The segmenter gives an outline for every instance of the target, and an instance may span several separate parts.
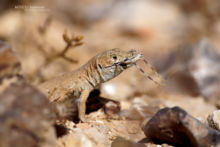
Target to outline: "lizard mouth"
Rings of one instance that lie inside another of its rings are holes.
[[[109,66],[104,67],[107,68],[114,66],[118,66],[118,65],[122,67],[124,69],[125,69],[135,64],[135,62],[143,58],[141,57],[144,56],[140,53],[136,54],[134,57],[134,54],[131,58],[127,58],[122,61],[115,63]]]
[[[120,63],[122,64],[118,64],[124,69],[128,68],[129,65],[124,63]]]

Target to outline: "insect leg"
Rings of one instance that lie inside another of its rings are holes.
[[[146,77],[158,85],[161,85],[159,83],[154,80],[145,72],[144,71],[142,68],[135,63],[133,63]]]

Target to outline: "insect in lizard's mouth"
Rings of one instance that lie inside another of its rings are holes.
[[[121,62],[118,62],[118,66],[119,65],[124,69],[125,69],[131,66],[137,61],[142,58],[142,54],[137,54],[136,56],[129,59],[127,58]]]

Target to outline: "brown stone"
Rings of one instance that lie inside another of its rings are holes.
[[[0,78],[1,78],[5,76],[10,76],[18,74],[20,72],[21,66],[20,62],[15,54],[11,48],[8,44],[0,40]]]
[[[54,115],[50,108],[49,103],[45,96],[41,93],[35,88],[22,80],[13,83],[3,91],[0,95],[0,146],[5,147],[10,147],[17,146],[15,147],[34,146],[54,146],[55,141],[56,137],[53,125],[54,123]]]
[[[147,123],[143,128],[144,132],[148,139],[149,139],[155,143],[156,143],[160,144],[165,143],[176,146],[198,147],[201,147],[216,146],[220,145],[220,133],[217,131],[209,127],[202,123],[198,120],[190,115],[185,111],[182,109],[178,107],[175,107],[171,108],[165,108],[158,111]]]

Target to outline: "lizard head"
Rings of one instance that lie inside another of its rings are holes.
[[[119,49],[112,49],[101,53],[97,56],[96,65],[98,70],[104,81],[107,81],[115,77],[121,73],[121,72],[130,67],[137,61],[142,58],[142,54],[137,52],[138,51],[132,50],[128,51],[124,51]]]

